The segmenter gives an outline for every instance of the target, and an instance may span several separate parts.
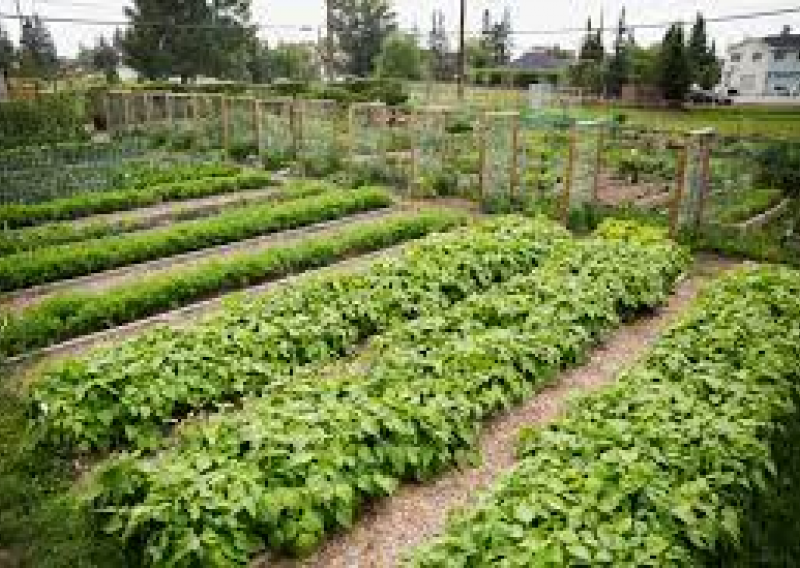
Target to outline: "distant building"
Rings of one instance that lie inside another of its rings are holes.
[[[781,34],[757,38],[747,39],[729,48],[722,75],[722,87],[729,94],[745,97],[800,97],[800,34],[792,34],[788,26]]]
[[[574,53],[555,47],[533,47],[512,62],[511,67],[516,69],[536,71],[563,71],[576,61]]]

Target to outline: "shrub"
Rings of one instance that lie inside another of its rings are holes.
[[[87,120],[82,100],[73,93],[40,95],[37,99],[3,102],[0,106],[0,148],[10,148],[29,145],[37,145],[61,142],[83,140],[88,137],[84,127]]]

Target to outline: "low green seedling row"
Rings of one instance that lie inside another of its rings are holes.
[[[84,222],[64,221],[49,223],[13,230],[0,231],[0,256],[36,250],[58,245],[83,241],[149,229],[161,223],[156,223],[146,215],[139,218],[111,221],[102,219],[88,220]],[[275,188],[263,196],[259,196],[258,201],[278,202],[317,195],[332,189],[330,184],[313,181],[311,182],[294,182],[285,186]],[[184,221],[211,216],[214,212],[186,207],[170,213],[170,219],[174,222]],[[256,200],[254,195],[247,203],[221,206],[215,214],[245,207],[251,207]]]
[[[18,313],[0,314],[3,324],[0,340],[0,354],[7,356],[17,355],[90,333],[117,326],[180,307],[231,290],[240,289],[291,274],[327,265],[350,256],[371,252],[453,227],[466,221],[463,215],[445,212],[401,214],[339,229],[332,233],[309,237],[293,244],[277,245],[261,251],[239,253],[222,259],[213,259],[197,265],[144,276],[135,282],[118,285],[99,293],[72,292],[54,296]]]
[[[543,566],[789,566],[796,563],[798,518],[796,441],[800,426],[798,387],[800,380],[800,272],[770,267],[743,270],[716,282],[696,304],[687,317],[660,339],[645,361],[621,377],[615,387],[577,402],[565,418],[548,427],[527,431],[520,443],[521,464],[493,488],[477,507],[454,518],[444,536],[418,551],[408,563],[416,567]]]
[[[12,204],[0,205],[0,228],[12,229],[35,225],[47,222],[76,219],[90,215],[123,211],[155,205],[163,202],[193,199],[234,192],[240,190],[261,188],[272,184],[273,180],[269,173],[258,171],[245,171],[234,175],[186,180],[140,188],[127,188],[114,191],[92,192],[34,204]]]
[[[399,257],[387,259],[355,273],[329,275],[275,291],[260,300],[231,306],[213,319],[188,328],[162,328],[86,357],[59,365],[39,378],[32,393],[34,408],[54,444],[90,448],[108,448],[123,445],[145,448],[156,444],[175,419],[258,392],[280,376],[303,365],[333,360],[347,355],[364,340],[404,321],[445,311],[468,296],[535,268],[560,241],[570,238],[566,230],[548,220],[503,217],[441,235],[434,235],[406,249]]]
[[[245,400],[239,408],[182,426],[166,449],[151,458],[123,454],[101,467],[92,484],[91,505],[107,522],[106,529],[124,539],[135,562],[147,565],[202,566],[245,566],[254,553],[265,548],[275,552],[308,553],[330,532],[350,527],[367,501],[392,493],[403,481],[423,481],[444,470],[475,458],[479,431],[485,419],[526,399],[552,381],[560,370],[584,362],[589,349],[626,318],[661,304],[688,262],[686,252],[667,242],[643,244],[628,240],[597,239],[560,241],[540,266],[452,306],[406,324],[373,341],[365,353],[350,362],[327,369],[311,366],[268,384],[261,396]]]
[[[55,246],[0,258],[0,291],[9,291],[81,276],[243,240],[340,218],[350,214],[388,207],[393,203],[392,194],[381,188],[364,188],[356,190],[332,190],[323,194],[276,204],[269,202],[229,211],[209,218],[180,222],[163,227],[131,234],[118,235],[82,242]]]

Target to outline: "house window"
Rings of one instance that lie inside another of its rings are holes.
[[[742,55],[738,53],[731,55],[731,62],[737,63],[742,61]]]
[[[777,61],[783,61],[786,59],[787,55],[787,51],[785,50],[776,50],[774,53],[774,60]]]
[[[752,57],[752,61],[755,62],[761,61],[763,58],[763,53],[759,52],[755,52]]]

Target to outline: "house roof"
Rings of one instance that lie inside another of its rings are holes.
[[[781,35],[768,36],[762,39],[766,44],[773,48],[800,48],[800,34],[779,34]]]
[[[548,52],[536,50],[527,52],[512,62],[511,66],[519,69],[542,70],[553,70],[562,69],[568,67],[572,62],[571,58],[558,57]]]

